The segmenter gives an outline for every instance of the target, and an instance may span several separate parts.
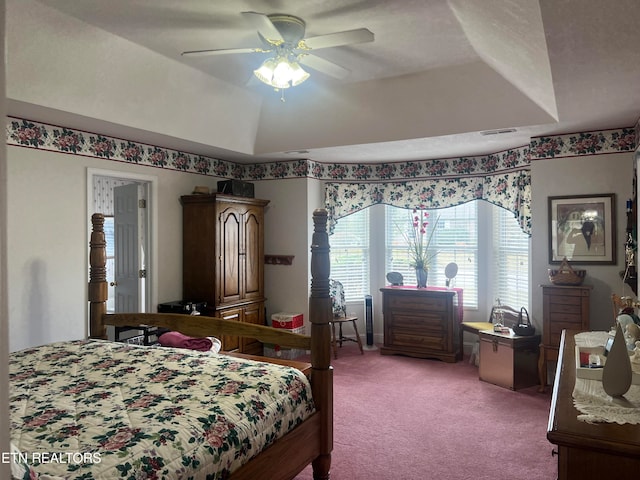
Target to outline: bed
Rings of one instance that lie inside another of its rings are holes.
[[[317,210],[313,213],[314,231],[311,250],[310,336],[300,335],[278,329],[201,316],[149,313],[106,314],[107,285],[105,245],[102,214],[92,216],[89,294],[90,336],[85,340],[55,343],[10,354],[10,390],[12,465],[15,477],[50,479],[64,478],[253,479],[292,479],[311,462],[315,480],[329,479],[333,438],[333,374],[330,362],[329,248],[326,227],[327,211]],[[106,341],[107,326],[159,326],[194,337],[236,335],[311,352],[309,364],[241,355],[230,355],[161,347],[146,347]]]

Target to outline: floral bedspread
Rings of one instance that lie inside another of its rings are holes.
[[[52,344],[12,353],[10,357],[10,399],[12,458],[14,470],[20,478],[109,479],[221,479],[308,417],[314,410],[309,382],[302,373],[294,369],[203,352],[157,347],[143,347],[102,341],[88,340]]]

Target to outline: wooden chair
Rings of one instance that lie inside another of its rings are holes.
[[[614,293],[611,295],[613,311],[613,324],[615,324],[617,318],[622,312],[625,308],[629,308],[633,309],[633,300],[629,297],[623,297],[618,295]]]
[[[489,318],[488,322],[461,322],[459,330],[460,332],[460,349],[463,350],[463,339],[465,331],[478,335],[479,332],[483,330],[493,330],[495,322],[501,322],[505,327],[510,327],[518,323],[520,314],[520,311],[506,305],[501,305],[498,301],[498,304],[493,306]],[[477,354],[477,341],[470,357],[470,363],[474,363],[474,355]]]
[[[358,344],[361,354],[364,353],[360,336],[358,332],[356,322],[359,317],[346,314],[346,305],[343,285],[338,280],[330,280],[330,296],[332,300],[332,308],[334,316],[331,322],[332,332],[332,346],[335,358],[337,359],[338,351],[338,344],[341,348],[344,341],[352,341]],[[343,336],[343,324],[348,323],[349,321],[352,325],[355,334],[355,338],[347,337]],[[336,335],[336,323],[339,328],[339,335]]]

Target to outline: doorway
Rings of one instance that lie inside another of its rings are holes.
[[[110,170],[88,169],[87,182],[87,191],[88,219],[94,213],[103,213],[105,217],[105,234],[107,246],[107,275],[108,291],[107,312],[151,312],[157,296],[157,280],[154,267],[157,263],[155,243],[156,208],[157,177]],[[90,221],[88,220],[88,233],[90,238]]]

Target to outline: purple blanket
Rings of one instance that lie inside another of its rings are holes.
[[[214,343],[208,338],[196,338],[187,336],[179,332],[171,331],[161,335],[158,340],[161,345],[167,347],[183,348],[200,351],[210,351]]]

